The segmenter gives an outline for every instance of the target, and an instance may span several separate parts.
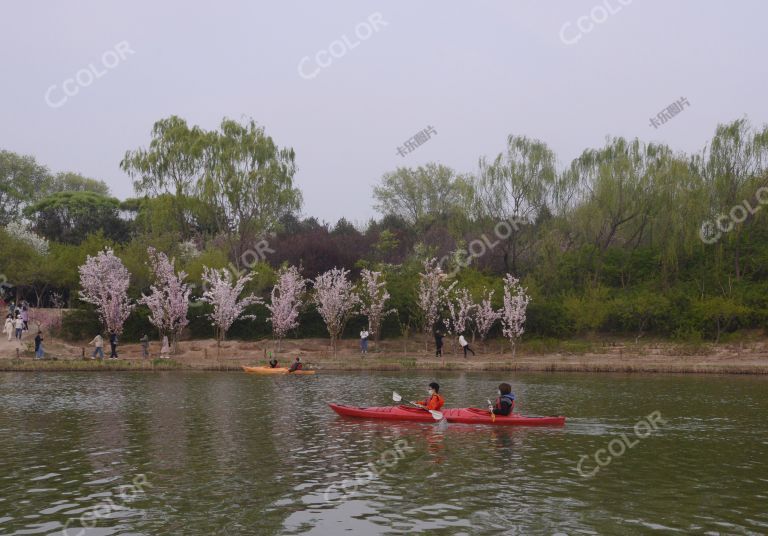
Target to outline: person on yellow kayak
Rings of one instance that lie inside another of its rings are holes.
[[[295,360],[290,367],[288,373],[293,372],[299,370],[301,370],[303,367],[300,357],[297,356]]]
[[[507,383],[501,383],[498,387],[498,397],[494,405],[489,408],[495,415],[507,416],[511,414],[515,403],[515,397],[512,391],[511,385]]]
[[[416,404],[428,410],[439,411],[445,403],[445,399],[439,393],[440,385],[435,382],[429,383],[429,391],[428,389],[429,398],[420,402],[416,402]]]
[[[268,363],[270,368],[276,368],[278,364],[278,362],[272,355],[270,351],[270,359]]]

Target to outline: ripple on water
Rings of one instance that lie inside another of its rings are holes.
[[[354,374],[291,378],[258,378],[237,374],[117,374],[5,375],[0,384],[0,451],[14,456],[0,456],[0,534],[48,534],[60,531],[65,523],[108,503],[116,506],[99,520],[98,534],[394,534],[441,532],[448,534],[625,534],[649,532],[767,533],[765,464],[768,448],[766,382],[731,378],[598,376],[558,374],[515,374],[510,378],[526,413],[568,415],[565,428],[514,429],[480,426],[387,423],[340,418],[325,407],[330,400],[358,405],[387,404],[393,390],[418,395],[432,374]],[[613,459],[592,478],[581,477],[575,467],[582,453],[594,468],[594,454],[655,410],[668,422],[657,432]],[[452,407],[482,403],[497,386],[500,375],[440,373],[438,378]],[[326,495],[329,486],[365,476],[372,465],[378,470],[347,496]],[[152,485],[134,497],[120,497],[119,487],[129,484],[140,474]],[[382,456],[401,440],[410,447],[392,466],[382,467]]]

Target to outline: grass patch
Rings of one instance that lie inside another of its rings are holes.
[[[562,340],[551,338],[542,338],[540,339],[533,339],[521,342],[518,346],[518,351],[522,354],[537,354],[560,353],[580,354],[592,352],[595,346],[593,342],[578,340]]]
[[[141,371],[164,370],[177,370],[183,368],[182,364],[176,360],[159,359],[151,361],[119,360],[92,360],[88,359],[64,360],[0,359],[0,371],[122,371],[137,370]]]

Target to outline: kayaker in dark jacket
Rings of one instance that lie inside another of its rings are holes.
[[[422,406],[424,409],[438,411],[443,407],[445,400],[439,393],[440,386],[437,382],[433,382],[429,384],[429,391],[428,389],[429,398],[415,404]]]
[[[293,363],[289,369],[289,372],[293,372],[299,370],[301,370],[303,365],[302,364],[300,357],[296,357],[295,361]]]
[[[278,362],[273,356],[271,351],[269,354],[270,359],[268,363],[270,368],[276,368],[278,363]]]
[[[511,385],[507,383],[501,383],[498,388],[499,398],[497,398],[496,403],[490,408],[494,414],[498,415],[507,416],[511,414],[514,407],[515,397],[512,391]]]

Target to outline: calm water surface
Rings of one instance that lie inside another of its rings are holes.
[[[506,428],[481,426],[390,423],[339,418],[325,406],[331,401],[360,405],[390,405],[392,390],[421,398],[432,376],[414,373],[328,374],[299,377],[256,377],[239,373],[0,373],[0,534],[133,535],[188,534],[523,534],[768,534],[768,379],[748,377],[545,374],[441,374],[437,377],[450,406],[482,405],[500,380],[510,380],[519,399],[519,410],[529,414],[565,414],[570,419],[564,428]],[[576,465],[583,454],[582,474],[588,475],[597,467],[594,455],[623,433],[633,446],[614,456],[602,451],[598,459],[607,464],[591,477],[581,476]],[[652,436],[638,440],[632,427],[655,410],[667,421]],[[350,495],[341,495],[328,487],[345,481]],[[135,480],[143,490],[127,488]],[[395,445],[409,447],[397,454]]]

